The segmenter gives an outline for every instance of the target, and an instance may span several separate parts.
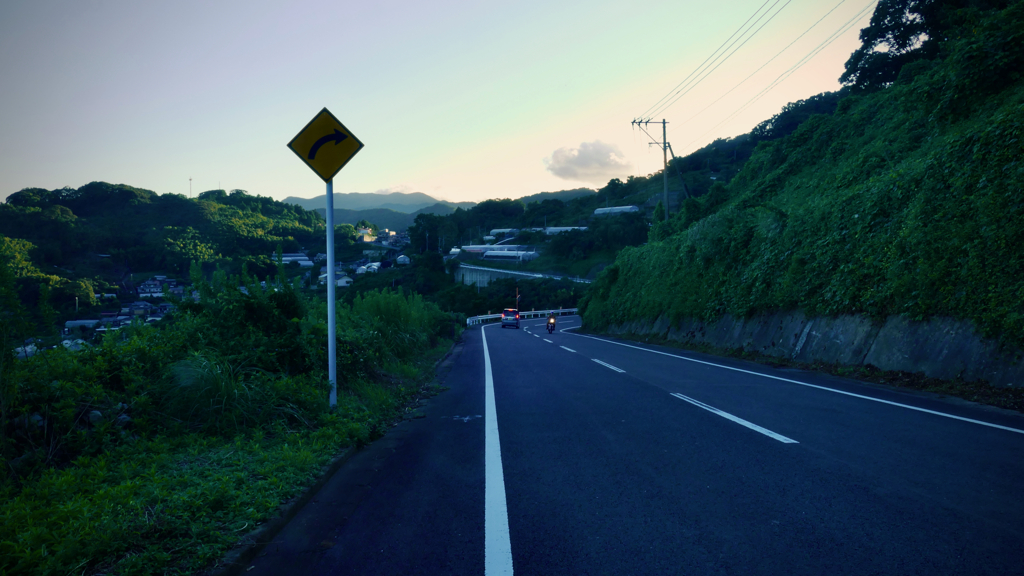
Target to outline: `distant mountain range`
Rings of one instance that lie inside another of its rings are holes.
[[[596,191],[588,188],[580,188],[578,189],[566,190],[554,192],[543,192],[519,198],[525,205],[533,202],[541,202],[545,200],[558,200],[565,202],[580,197],[596,194]]]
[[[418,214],[427,213],[443,216],[451,214],[458,208],[469,209],[478,204],[474,202],[450,202],[437,199],[423,193],[396,193],[334,193],[334,217],[337,224],[347,223],[353,225],[364,219],[375,224],[380,228],[401,231],[407,229],[414,221]],[[519,198],[525,204],[552,199],[566,201],[579,197],[596,194],[596,191],[585,188],[552,192],[543,192]],[[287,197],[283,202],[299,206],[308,210],[314,210],[323,216],[326,214],[326,194],[312,198]]]
[[[339,210],[357,210],[386,209],[409,214],[439,204],[451,206],[453,212],[458,206],[467,209],[477,204],[473,202],[449,202],[437,199],[423,193],[396,193],[334,193],[334,209]],[[288,197],[283,202],[300,206],[308,210],[325,209],[326,201],[326,194],[309,199],[294,197]]]
[[[335,224],[347,223],[354,225],[362,219],[377,225],[379,229],[387,229],[397,231],[403,231],[413,224],[416,217],[422,213],[429,213],[444,216],[453,213],[456,209],[447,204],[438,203],[410,213],[406,213],[387,208],[375,208],[360,210],[339,209],[335,208],[334,212]],[[318,208],[314,210],[322,216],[326,216],[326,208]]]

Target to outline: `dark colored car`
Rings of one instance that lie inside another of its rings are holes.
[[[503,328],[507,326],[513,326],[518,329],[520,326],[519,314],[517,309],[504,309],[501,320],[501,327]]]

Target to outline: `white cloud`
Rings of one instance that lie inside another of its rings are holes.
[[[620,149],[615,144],[607,144],[597,140],[593,142],[582,142],[578,148],[563,147],[554,151],[550,158],[545,158],[544,162],[547,170],[557,177],[568,180],[599,184],[604,184],[610,179],[627,175],[631,170],[632,166],[624,157]]]
[[[415,191],[411,186],[404,184],[394,185],[387,188],[379,189],[373,193],[378,194],[386,195],[396,193],[410,193]]]

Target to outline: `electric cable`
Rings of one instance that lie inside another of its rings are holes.
[[[813,29],[847,0],[841,0],[836,5],[788,45],[744,79],[731,88],[701,110],[686,120],[680,123],[680,125],[684,124],[694,119],[747,81],[782,54]]]
[[[876,0],[872,0],[866,7],[845,23],[835,32],[827,38],[793,66],[774,80],[769,85],[734,112],[716,125],[687,144],[686,149],[726,122],[730,120],[784,81],[810,60],[852,27],[864,16],[866,12],[876,4]]]
[[[670,107],[694,88],[698,85],[746,44],[752,38],[777,16],[792,0],[786,0],[788,1],[755,31],[751,34],[727,56],[723,59],[712,69],[706,73],[683,91],[676,96],[669,102],[663,105],[651,115],[659,114]],[[772,6],[769,11],[777,5],[779,0]]]
[[[762,14],[749,26],[741,32],[740,36],[735,39],[722,53],[717,56],[705,67],[702,64],[703,70],[698,71],[698,76],[706,71],[712,65],[718,62],[715,69],[731,57],[735,52],[735,51],[731,53],[719,62],[718,61],[722,56],[738,42],[766,15],[777,5],[780,0],[775,0],[775,2],[767,11]],[[678,90],[671,94],[669,98],[674,98],[677,100],[681,92],[685,93],[688,92],[707,76],[706,74],[698,79],[692,80],[688,82],[684,82],[685,85],[680,88],[677,86]],[[668,106],[665,104],[656,105],[656,110],[652,112],[648,112],[648,118],[664,110]],[[747,41],[752,35],[747,37]]]
[[[675,87],[653,105],[646,110],[640,117],[645,117],[648,113],[666,99],[671,97],[674,91],[684,84],[708,62],[713,57],[738,33],[747,26],[747,23],[759,13],[771,0],[766,0],[760,7],[728,38],[700,65]]]

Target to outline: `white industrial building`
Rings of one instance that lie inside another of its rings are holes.
[[[337,287],[347,287],[351,285],[353,281],[351,277],[347,275],[342,275],[337,273],[335,274],[336,284]],[[319,277],[319,284],[326,284],[328,275],[326,274],[321,274]]]
[[[309,267],[313,267],[314,263],[304,254],[300,253],[284,253],[282,256],[282,263],[286,265],[292,262],[297,262],[299,266],[304,268]],[[277,254],[270,255],[272,261],[277,261]]]

